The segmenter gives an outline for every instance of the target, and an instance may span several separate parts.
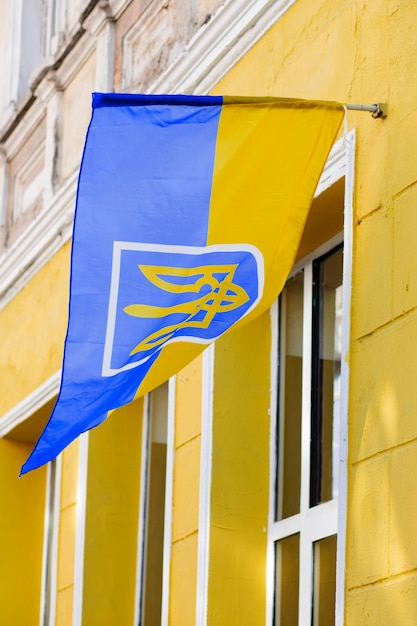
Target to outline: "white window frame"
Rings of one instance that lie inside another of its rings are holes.
[[[60,507],[61,482],[62,456],[60,455],[47,465],[45,504],[43,549],[41,597],[40,626],[55,626],[56,610],[57,584],[58,542]],[[54,475],[52,465],[56,465]],[[53,502],[53,507],[51,511],[51,499]]]
[[[213,403],[214,381],[214,364],[215,344],[213,343],[206,348],[203,353],[202,388],[202,409],[201,442],[200,475],[199,500],[198,545],[197,570],[196,615],[195,626],[207,626],[207,620],[210,537],[210,524],[212,465],[213,431]]]
[[[330,155],[316,192],[316,197],[341,178],[345,176],[344,221],[344,232],[337,235],[296,264],[290,274],[290,278],[304,269],[303,338],[311,337],[312,267],[313,261],[344,241],[341,379],[339,450],[339,467],[338,496],[330,501],[310,508],[309,496],[310,468],[311,341],[303,341],[302,406],[301,477],[300,514],[275,522],[276,474],[276,443],[278,382],[276,374],[278,370],[278,306],[277,301],[271,309],[272,344],[271,349],[271,394],[270,505],[268,539],[267,574],[268,585],[267,594],[267,626],[273,623],[275,583],[275,545],[278,540],[300,533],[299,626],[306,626],[311,624],[313,555],[313,542],[337,534],[336,594],[335,626],[344,626],[344,594],[347,490],[347,434],[349,367],[346,357],[349,349],[352,258],[352,206],[355,140],[355,132],[351,131],[335,145]]]
[[[88,452],[89,442],[89,431],[82,433],[79,438],[79,449],[78,472],[76,512],[76,537],[74,563],[74,584],[73,607],[73,615],[72,626],[82,626],[83,597],[84,568],[85,546],[86,511],[87,493]]]
[[[174,461],[175,410],[176,376],[168,380],[167,436],[166,476],[165,489],[164,520],[163,555],[162,590],[161,626],[168,626],[170,573],[171,557],[172,525],[173,483]],[[141,596],[143,589],[143,561],[145,557],[146,525],[146,504],[148,485],[149,453],[148,441],[149,437],[150,415],[149,408],[150,394],[147,394],[144,399],[141,458],[141,473],[139,501],[139,513],[136,570],[135,602],[133,626],[140,626],[142,618],[141,611]]]
[[[61,39],[66,27],[66,16],[67,0],[45,0],[45,10],[43,41],[43,54],[46,58],[54,56],[58,50]]]
[[[5,51],[5,72],[2,93],[2,110],[6,121],[14,112],[18,104],[20,97],[19,93],[22,65],[28,62],[32,64],[32,60],[25,51],[22,39],[22,22],[24,18],[24,0],[8,0],[6,12],[6,26],[5,31],[7,35]],[[37,66],[32,68],[31,76],[38,71],[43,63],[57,52],[61,38],[66,26],[66,10],[67,0],[44,0],[39,16],[40,40],[41,45],[39,62]]]

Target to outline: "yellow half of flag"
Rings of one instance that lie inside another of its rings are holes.
[[[281,291],[294,262],[312,199],[328,155],[337,135],[344,116],[343,105],[338,103],[272,98],[223,97],[223,105],[220,113],[216,143],[208,222],[207,245],[251,244],[261,251],[264,264],[264,287],[262,296],[256,306],[244,317],[228,330],[236,329],[254,319],[270,307]],[[140,385],[136,396],[143,395],[177,372],[204,349],[205,345],[183,342],[166,345]]]

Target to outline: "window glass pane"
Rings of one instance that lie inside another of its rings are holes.
[[[338,468],[339,412],[341,359],[342,301],[342,275],[343,257],[342,248],[315,262],[313,269],[313,343],[312,366],[312,425],[310,502],[311,506],[328,501],[337,496]]]
[[[299,534],[296,534],[276,542],[276,568],[275,619],[275,626],[298,626],[299,582]]]
[[[335,603],[336,581],[336,535],[314,542],[314,566],[313,587],[314,591],[313,608],[313,626],[334,626],[335,622]]]
[[[150,397],[149,446],[148,453],[147,502],[144,576],[142,610],[142,618],[141,625],[146,626],[160,626],[161,617],[164,525],[166,472],[167,434],[168,390],[168,382],[151,392]]]
[[[29,86],[29,80],[32,73],[40,62],[41,56],[41,44],[42,38],[41,36],[42,0],[32,0],[26,3],[22,0],[23,4],[22,12],[21,33],[21,48],[18,89],[18,97],[19,99],[27,93]]]
[[[302,396],[302,358],[303,336],[303,288],[304,274],[300,273],[288,282],[280,299],[280,358],[279,406],[278,443],[278,470],[276,512],[276,519],[280,520],[299,513],[300,509],[301,451],[301,418]]]
[[[56,25],[57,27],[57,0],[51,0],[49,6],[49,12],[50,12],[49,16],[50,24],[50,36],[51,38],[56,35],[57,30]]]

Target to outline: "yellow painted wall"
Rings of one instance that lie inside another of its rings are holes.
[[[374,121],[368,114],[348,112],[348,126],[357,130],[357,145],[355,169],[350,367],[348,499],[346,574],[346,624],[386,625],[415,623],[417,555],[415,525],[417,490],[413,469],[417,464],[417,404],[414,347],[417,330],[417,259],[415,242],[417,186],[416,133],[416,75],[417,5],[413,2],[314,0],[308,2],[297,2],[216,88],[216,93],[258,94],[339,100],[343,102],[389,102],[388,119]]]
[[[0,313],[0,376],[2,392],[0,396],[0,415],[4,414],[58,371],[62,364],[63,346],[67,323],[70,245],[66,244],[54,257],[31,281]]]
[[[103,424],[90,432],[87,477],[87,491],[83,593],[83,612],[82,623],[86,626],[113,626],[117,624],[133,624],[138,540],[139,507],[141,468],[141,457],[143,414],[143,398],[113,412]]]
[[[18,478],[21,466],[31,451],[31,444],[5,439],[0,439],[0,499],[3,508],[0,517],[0,623],[8,626],[37,625],[39,621],[42,572],[43,530],[45,502],[46,469],[42,468],[22,478]]]
[[[61,486],[59,516],[58,547],[56,614],[56,626],[72,626],[74,594],[75,570],[75,553],[77,533],[77,510],[80,442],[76,440],[62,452]]]
[[[270,406],[269,383],[270,357],[270,316],[268,312],[249,325],[218,340],[215,351],[211,504],[208,599],[208,611],[207,622],[211,626],[252,626],[265,623],[266,601],[266,560],[269,494]]]
[[[176,416],[174,446],[175,464],[174,462],[172,541],[170,581],[169,618],[169,626],[191,626],[195,625],[196,605],[198,530],[199,508],[200,466],[202,392],[202,357],[200,356],[177,374],[176,385],[175,412]]]

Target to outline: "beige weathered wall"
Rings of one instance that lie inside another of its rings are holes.
[[[43,208],[43,198],[42,171],[45,165],[44,147],[45,135],[45,120],[43,117],[17,153],[10,158],[9,167],[9,179],[7,189],[7,214],[6,218],[8,230],[6,243],[8,247],[13,244]],[[35,162],[31,159],[33,152],[41,152]],[[32,197],[31,201],[25,200],[25,192],[28,197],[28,192]],[[32,185],[33,192],[28,190]]]
[[[95,75],[96,65],[95,54],[91,54],[66,87],[63,94],[62,117],[62,143],[61,150],[62,156],[61,177],[64,180],[79,168],[81,160],[85,137],[91,115],[91,93],[94,91],[96,74]]]
[[[211,19],[213,15],[224,4],[224,0],[185,0],[181,2],[176,2],[172,0],[158,0],[154,2],[147,0],[133,0],[116,23],[115,87],[116,91],[127,87],[124,83],[124,66],[123,49],[130,38],[133,57],[132,78],[130,86],[137,93],[145,93],[149,87],[158,77],[184,50],[187,44],[200,28]]]

